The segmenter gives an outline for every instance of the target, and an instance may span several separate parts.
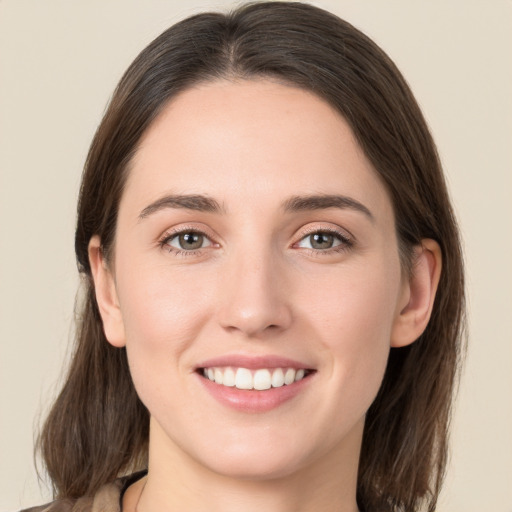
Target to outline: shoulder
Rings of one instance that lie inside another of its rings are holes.
[[[56,500],[45,505],[30,508],[19,511],[21,512],[93,512],[93,504],[94,498],[81,498],[77,500]],[[119,512],[119,508],[115,511]],[[109,512],[112,509],[108,509]]]
[[[103,486],[93,497],[83,497],[76,500],[64,499],[58,499],[46,505],[35,507],[20,511],[21,512],[120,512],[120,492],[116,483]]]
[[[39,506],[21,510],[20,512],[42,512],[49,507],[49,504],[46,505],[40,506]]]
[[[93,497],[83,497],[76,500],[65,499],[52,502],[45,505],[25,509],[19,512],[121,512],[121,499],[124,492],[129,485],[143,476],[147,473],[144,471],[125,477],[120,478],[111,483],[102,486]]]
[[[94,497],[85,497],[75,500],[71,500],[67,499],[63,500],[59,499],[45,505],[34,507],[19,512],[120,512],[119,499],[119,492],[117,492],[117,496],[111,491],[110,486],[103,486]]]
[[[56,500],[56,501],[40,506],[33,507],[26,509],[21,510],[20,512],[71,512],[76,502],[75,500]]]

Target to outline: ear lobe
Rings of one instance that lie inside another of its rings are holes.
[[[391,347],[402,347],[413,343],[423,332],[429,322],[441,273],[442,261],[442,254],[438,243],[431,239],[423,239],[420,245],[414,248],[414,258],[412,271],[408,279],[404,284],[402,294],[403,298],[399,306],[399,310],[395,319],[392,331],[391,342]]]
[[[110,344],[119,348],[125,346],[125,336],[123,319],[119,305],[114,278],[105,260],[101,247],[100,237],[96,235],[91,238],[88,248],[88,253],[97,301],[105,335]]]

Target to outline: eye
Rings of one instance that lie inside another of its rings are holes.
[[[171,248],[184,251],[192,251],[211,246],[213,244],[206,235],[200,232],[190,230],[177,233],[167,237],[162,241],[162,245]]]
[[[326,251],[330,249],[334,249],[341,246],[346,247],[351,245],[350,239],[340,233],[335,232],[318,230],[305,236],[297,243],[296,247],[322,251]]]

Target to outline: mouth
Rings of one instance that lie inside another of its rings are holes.
[[[195,367],[195,373],[206,392],[222,405],[243,413],[265,413],[291,402],[297,397],[304,396],[311,396],[306,390],[310,388],[317,370],[305,361],[299,361],[276,355],[232,354],[228,354],[201,362]]]
[[[264,391],[273,388],[279,388],[291,385],[307,378],[315,372],[315,370],[307,368],[275,367],[277,368],[251,368],[227,366],[209,366],[197,368],[197,373],[206,379],[220,386],[242,390]]]

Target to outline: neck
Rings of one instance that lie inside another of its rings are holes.
[[[149,469],[147,480],[140,488],[138,499],[137,512],[169,512],[178,510],[182,512],[202,512],[206,509],[210,512],[259,512],[263,509],[267,512],[357,512],[356,496],[357,469],[360,444],[354,438],[342,446],[336,447],[327,454],[289,474],[274,476],[265,476],[237,478],[230,475],[224,475],[207,468],[173,445],[169,446],[155,441],[164,435],[159,426],[152,423],[150,439]],[[350,435],[360,439],[362,427]]]

